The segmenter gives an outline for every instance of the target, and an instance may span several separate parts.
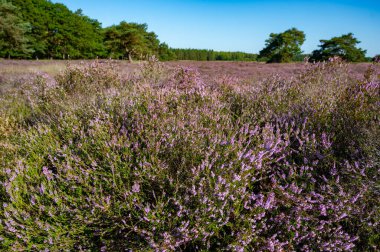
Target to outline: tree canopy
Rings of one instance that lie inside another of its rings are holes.
[[[122,59],[125,58],[132,60],[132,58],[143,59],[152,55],[158,54],[159,48],[159,41],[156,34],[152,32],[147,32],[147,24],[128,23],[123,21],[118,25],[114,25],[105,29],[104,34],[104,41],[110,57]]]
[[[302,53],[300,46],[305,42],[305,36],[304,32],[299,30],[295,28],[290,29],[285,31],[281,33],[275,34],[277,33],[271,33],[269,37],[266,41],[266,47],[260,51],[259,56],[261,58],[265,58],[268,63],[276,62],[280,63],[285,62],[290,62],[297,56]]]
[[[173,60],[177,59],[177,58],[173,50],[165,43],[161,43],[159,46],[159,50],[158,55],[159,53],[159,59],[162,61],[166,61]]]
[[[356,39],[352,33],[348,33],[339,37],[334,37],[329,40],[320,40],[321,45],[319,45],[320,49],[314,50],[311,57],[310,56],[310,61],[323,61],[327,60],[332,57],[338,56],[344,60],[352,62],[359,62],[367,60],[365,59],[366,50],[355,47],[361,42]]]
[[[22,55],[29,55],[34,51],[30,48],[29,43],[28,32],[30,31],[30,27],[29,23],[24,22],[17,13],[18,12],[17,7],[10,2],[4,0],[0,0],[0,57],[10,57]]]
[[[65,5],[44,0],[12,0],[13,4],[17,6],[23,19],[28,21],[31,25],[31,32],[32,36],[31,45],[34,50],[32,57],[45,58],[92,58],[103,55],[104,51],[101,25],[98,21],[83,15],[81,10],[74,12],[70,11]]]
[[[252,53],[219,51],[200,49],[175,49],[166,44],[159,41],[156,34],[148,30],[148,25],[123,21],[118,24],[103,28],[100,22],[83,14],[82,10],[71,11],[64,4],[52,2],[48,0],[0,0],[0,58],[14,58],[37,59],[41,58],[70,59],[109,58],[117,59],[141,60],[153,55],[164,61],[170,60],[225,61],[253,61],[282,62],[301,61],[305,57],[300,48],[305,40],[305,33],[295,28],[289,29],[281,33],[271,33],[259,55]],[[338,56],[348,61],[360,61],[371,60],[371,58],[365,58],[366,51],[356,47],[359,41],[350,33],[339,37],[335,37],[329,40],[321,40],[320,50],[314,50],[310,61],[322,61],[334,56]]]

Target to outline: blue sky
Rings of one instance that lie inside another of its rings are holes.
[[[54,0],[53,2],[65,3],[72,11],[81,8],[85,14],[100,21],[103,27],[118,23],[123,20],[130,22],[147,23],[150,31],[154,31],[158,36],[161,42],[165,42],[175,48],[198,48],[231,51],[240,51],[258,53],[265,45],[265,41],[271,32],[278,33],[293,27],[303,30],[306,34],[306,40],[302,48],[306,54],[319,47],[319,39],[325,39],[351,32],[361,41],[359,47],[367,50],[367,56],[373,56],[380,53],[380,0],[308,0],[302,1],[298,0],[286,1],[272,0],[262,1],[254,0],[250,1],[245,0],[125,0]]]

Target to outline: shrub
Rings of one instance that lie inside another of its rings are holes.
[[[68,94],[82,94],[86,92],[98,92],[111,87],[120,85],[120,80],[115,68],[112,66],[112,62],[102,63],[95,61],[90,64],[83,63],[79,65],[69,65],[65,71],[57,77],[57,81],[58,85],[62,87]]]
[[[0,237],[2,250],[81,250],[85,251],[156,250],[180,250],[327,251],[377,250],[379,242],[379,152],[378,137],[379,81],[370,70],[362,80],[352,79],[343,62],[317,63],[291,79],[275,76],[258,83],[249,83],[225,77],[214,81],[218,86],[208,86],[195,69],[180,68],[166,69],[151,61],[126,85],[114,71],[97,63],[69,68],[57,78],[57,84],[47,85],[46,78],[39,77],[30,88],[36,95],[25,91],[17,95],[18,106],[13,103],[15,96],[3,96],[9,104],[6,109],[0,109],[0,154],[2,158],[0,199],[4,202],[0,207]],[[27,116],[17,119],[16,106],[28,108]]]

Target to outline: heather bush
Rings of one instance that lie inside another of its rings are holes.
[[[370,69],[362,79],[353,78],[343,62],[307,64],[303,73],[289,78],[274,76],[255,83],[223,76],[209,84],[203,80],[196,69],[180,67],[166,68],[153,58],[127,79],[122,79],[110,65],[95,63],[68,68],[54,80],[41,74],[16,93],[4,93],[1,98],[5,105],[0,111],[0,146],[1,164],[0,249],[7,251],[123,251],[207,251],[224,250],[231,251],[376,251],[380,242],[379,142],[379,78]]]
[[[64,72],[56,78],[58,85],[64,89],[66,93],[71,94],[82,94],[88,92],[99,92],[105,89],[112,87],[116,87],[120,84],[119,77],[116,71],[113,67],[112,62],[102,63],[95,61],[90,64],[83,63],[80,65],[76,65],[68,66]]]

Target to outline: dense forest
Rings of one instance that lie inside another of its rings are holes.
[[[58,58],[62,59],[71,58],[87,58],[102,57],[106,56],[106,49],[103,42],[103,31],[99,22],[84,15],[80,9],[75,12],[70,11],[65,5],[59,3],[55,4],[45,0],[12,0],[12,2],[1,1],[0,12],[5,12],[6,15],[2,15],[5,20],[3,29],[3,33],[8,34],[7,38],[15,37],[4,45],[1,51],[1,57],[20,58]],[[12,27],[8,27],[9,20],[17,20]],[[14,36],[14,30],[17,30],[17,36]]]
[[[175,60],[220,61],[254,61],[281,62],[302,61],[307,55],[303,54],[300,48],[305,40],[305,33],[294,28],[278,34],[272,33],[266,41],[266,47],[258,54],[239,52],[226,52],[210,50],[192,49],[174,49],[159,41],[157,34],[148,30],[147,24],[129,23],[122,20],[119,24],[103,28],[100,22],[87,16],[79,9],[74,12],[68,9],[64,4],[56,3],[46,0],[0,0],[0,58],[49,59],[83,59],[104,58],[136,60],[142,60],[154,55],[158,56],[161,61]],[[338,56],[347,61],[366,61],[371,59],[365,57],[366,51],[356,47],[359,41],[350,33],[339,37],[335,37],[329,40],[321,40],[320,50],[314,50],[310,58],[313,61],[322,61],[334,56]]]
[[[158,55],[161,60],[242,60],[256,60],[257,55],[239,52],[218,52],[210,50],[180,49],[172,49],[165,43],[160,43],[155,32],[149,32],[146,24],[129,23],[124,21],[103,29],[100,22],[85,15],[80,9],[74,12],[68,9],[64,4],[41,0],[14,0],[10,1],[0,0],[0,57],[7,58],[16,58],[39,59],[47,58],[58,59],[89,59],[94,58],[133,59],[143,59],[153,55]]]

